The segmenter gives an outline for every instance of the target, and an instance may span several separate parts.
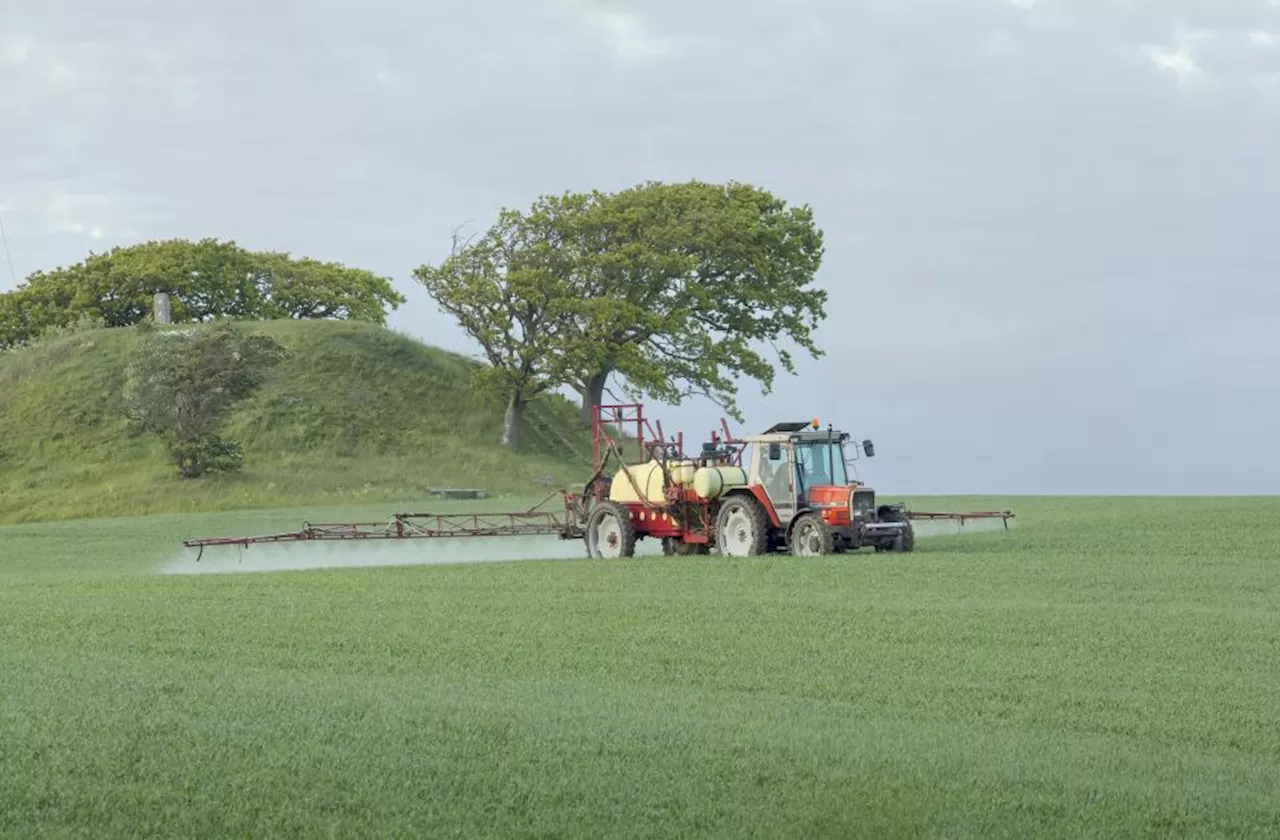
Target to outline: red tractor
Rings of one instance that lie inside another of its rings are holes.
[[[684,456],[680,441],[647,444],[641,406],[601,406],[597,411],[594,433],[597,472],[581,499],[578,511],[588,555],[596,558],[633,557],[637,539],[661,538],[665,554],[708,554],[748,556],[787,551],[794,555],[825,555],[871,547],[878,551],[909,552],[915,547],[911,515],[903,505],[877,505],[875,491],[850,476],[849,434],[831,429],[821,430],[818,421],[778,423],[764,433],[738,439],[714,434],[697,457]],[[616,446],[602,432],[606,424],[635,423],[648,458],[639,464],[626,464]],[[874,445],[868,440],[852,444],[855,459],[859,450],[868,457],[874,457]],[[610,451],[616,455],[619,468],[612,476],[604,473]],[[609,452],[600,457],[600,441],[608,440]]]

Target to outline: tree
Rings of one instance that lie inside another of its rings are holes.
[[[29,312],[20,305],[18,297],[14,293],[0,294],[0,350],[19,346],[29,341],[32,334]]]
[[[228,410],[260,387],[268,369],[286,357],[287,351],[270,336],[247,334],[226,320],[212,325],[183,330],[144,329],[143,341],[130,365],[123,395],[129,418],[138,428],[158,436],[164,443],[182,478],[193,479],[210,472],[237,470],[243,462],[239,443],[221,438],[217,431]]]
[[[245,319],[310,318],[356,319],[384,323],[388,307],[394,308],[406,302],[389,281],[368,271],[310,259],[296,259],[279,252],[251,252],[232,243],[208,239],[197,241],[171,239],[112,249],[65,268],[35,272],[14,291],[0,294],[0,349],[29,342],[51,327],[65,326],[85,315],[100,318],[111,327],[129,326],[147,319],[157,290],[170,292],[174,323],[199,323],[222,317]]]
[[[823,255],[823,238],[808,207],[792,207],[763,189],[738,183],[719,185],[693,181],[680,184],[646,183],[614,194],[592,193],[540,197],[526,213],[504,208],[496,225],[484,237],[459,249],[438,269],[423,267],[414,273],[445,311],[481,344],[509,396],[535,381],[541,391],[567,384],[582,396],[583,420],[588,423],[612,376],[620,376],[624,388],[637,398],[645,395],[675,404],[694,394],[707,396],[740,421],[733,379],[745,376],[759,381],[768,394],[776,372],[757,345],[769,345],[786,371],[795,373],[792,355],[779,344],[789,339],[817,358],[822,355],[811,334],[825,314],[826,291],[812,286]],[[520,266],[519,283],[512,283],[511,266]]]
[[[350,268],[334,262],[323,262],[308,258],[293,258],[282,252],[264,252],[253,256],[262,281],[259,285],[262,303],[258,318],[324,319],[356,320],[384,324],[388,308],[395,309],[407,301],[403,295],[395,291],[389,279],[378,276],[366,270]]]
[[[542,201],[544,205],[586,209],[567,214],[576,246],[576,290],[583,302],[569,351],[576,376],[570,383],[581,395],[584,420],[589,420],[612,374],[623,377],[623,388],[639,399],[646,395],[675,405],[693,394],[708,397],[741,422],[733,379],[744,377],[758,381],[769,394],[776,371],[757,346],[768,345],[785,371],[795,374],[793,356],[779,343],[789,340],[819,359],[823,354],[811,335],[825,315],[826,291],[813,285],[824,254],[823,239],[809,207],[791,207],[762,188],[736,183],[718,185],[693,181],[679,184],[648,183],[583,203],[578,199]]]
[[[490,366],[477,371],[477,384],[484,390],[500,395],[507,402],[501,443],[513,449],[519,449],[521,424],[527,404],[535,397],[564,383],[567,376],[562,349],[565,331],[571,327],[575,302],[566,283],[570,266],[563,251],[558,250],[559,236],[546,217],[529,217],[505,209],[494,226],[481,237],[461,245],[456,232],[451,256],[438,266],[423,265],[412,274],[480,346]]]

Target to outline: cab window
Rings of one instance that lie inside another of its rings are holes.
[[[798,478],[803,489],[826,485],[848,485],[846,468],[842,446],[834,443],[816,443],[814,444],[799,444],[795,447],[796,469]]]

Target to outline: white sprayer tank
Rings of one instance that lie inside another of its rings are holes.
[[[611,500],[626,503],[645,502],[658,507],[666,505],[665,482],[662,462],[651,460],[642,464],[628,466],[617,473],[612,479],[609,494]],[[696,465],[691,461],[671,462],[667,468],[673,481],[680,486],[687,486],[694,480]]]
[[[731,488],[744,486],[748,483],[745,470],[740,467],[704,467],[699,469],[694,473],[692,483],[695,494],[700,498],[706,500],[714,500]]]

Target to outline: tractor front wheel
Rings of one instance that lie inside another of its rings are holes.
[[[793,526],[789,543],[792,556],[822,556],[834,554],[835,550],[833,531],[817,513],[806,513],[799,518]]]
[[[628,511],[618,503],[606,500],[597,502],[590,510],[585,523],[585,537],[587,553],[590,558],[599,559],[629,558],[634,556],[637,535],[634,524]]]
[[[894,540],[888,550],[894,552],[912,552],[914,548],[914,532],[912,524],[907,514],[903,510],[887,508],[882,510],[880,517],[881,521],[892,522],[902,522],[906,526],[904,532]]]
[[[722,504],[716,520],[716,544],[719,555],[736,557],[764,555],[768,550],[768,522],[765,511],[755,498],[743,495],[730,497]]]

